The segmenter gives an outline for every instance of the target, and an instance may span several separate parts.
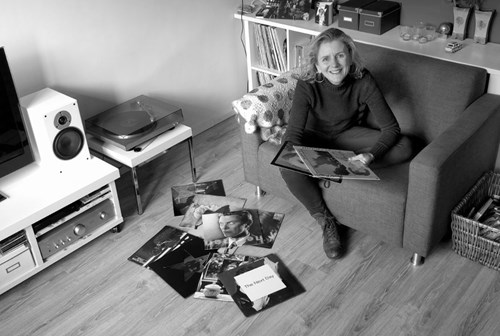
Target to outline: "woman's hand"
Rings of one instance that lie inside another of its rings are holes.
[[[366,166],[368,166],[374,159],[374,158],[373,154],[369,153],[362,153],[347,159],[350,161],[359,161]]]

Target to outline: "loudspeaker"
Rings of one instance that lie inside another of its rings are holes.
[[[52,169],[57,169],[61,174],[65,170],[91,158],[78,105],[76,100],[52,89],[47,88],[21,98],[20,102],[23,115],[27,128],[28,137],[34,154],[35,160],[40,166]]]

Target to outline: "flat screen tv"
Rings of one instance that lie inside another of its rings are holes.
[[[0,47],[0,179],[5,176],[33,162],[34,160],[23,121],[21,109],[16,90],[7,59],[4,47]]]

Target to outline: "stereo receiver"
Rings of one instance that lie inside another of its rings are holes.
[[[75,243],[80,239],[84,238],[98,228],[113,219],[116,215],[114,205],[111,199],[110,188],[108,186],[88,195],[60,210],[56,216],[51,215],[49,220],[45,219],[33,225],[42,257],[45,260],[56,253]]]

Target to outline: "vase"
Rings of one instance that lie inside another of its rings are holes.
[[[475,23],[474,42],[482,44],[486,44],[488,41],[489,30],[491,21],[494,14],[496,10],[478,10],[476,9],[474,13],[475,17]]]
[[[465,40],[466,31],[470,15],[471,9],[470,7],[464,7],[454,6],[453,9],[454,18],[453,31],[451,38],[461,40]]]

